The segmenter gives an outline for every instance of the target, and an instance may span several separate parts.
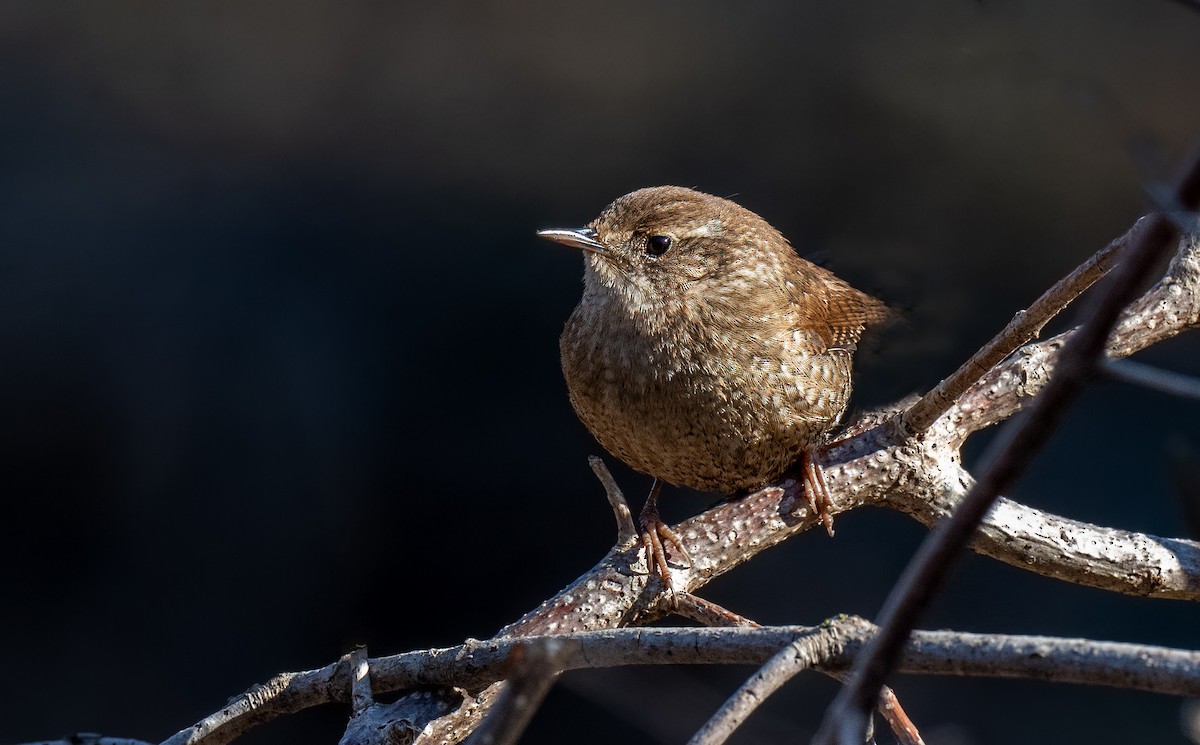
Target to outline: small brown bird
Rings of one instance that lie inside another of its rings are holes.
[[[637,190],[617,199],[584,229],[540,230],[538,235],[585,251],[584,293],[560,337],[561,362],[571,401],[579,418],[607,451],[656,480],[640,517],[648,562],[671,587],[663,539],[691,562],[679,538],[659,518],[656,502],[662,482],[729,494],[765,485],[800,460],[809,504],[833,535],[828,492],[812,454],[843,414],[850,394],[852,354],[865,328],[888,315],[884,304],[797,255],[783,236],[758,215],[730,201],[682,187],[664,186]]]

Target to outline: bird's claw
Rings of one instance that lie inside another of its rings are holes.
[[[693,562],[678,534],[662,521],[653,499],[649,499],[640,515],[641,541],[646,553],[647,567],[650,574],[657,574],[673,597],[675,593],[664,543],[669,544],[672,550],[686,561],[686,566],[691,567]]]

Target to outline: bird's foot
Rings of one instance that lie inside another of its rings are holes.
[[[692,560],[678,534],[662,520],[656,505],[657,496],[661,485],[656,482],[640,514],[641,540],[646,553],[648,571],[652,574],[657,574],[673,597],[675,596],[675,589],[672,581],[664,543],[669,544],[673,551],[685,560],[688,567],[692,566]]]
[[[834,536],[832,513],[832,502],[827,485],[825,481],[823,467],[816,461],[813,450],[806,450],[802,457],[803,487],[811,512],[817,515],[830,537]]]

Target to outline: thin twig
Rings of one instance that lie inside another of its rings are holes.
[[[605,489],[606,495],[617,523],[618,532],[616,546],[623,546],[636,540],[638,535],[626,498],[608,469],[602,458],[595,456],[589,456],[588,461],[591,468]]]
[[[888,724],[900,745],[924,745],[924,742],[917,728],[901,705],[894,691],[889,686],[883,686],[880,692],[877,709]]]
[[[789,665],[787,661],[802,662],[807,659],[804,653],[809,647],[797,641],[786,647],[768,661],[735,692],[692,739],[691,743],[719,743],[725,741],[765,699],[792,677],[816,663]],[[757,622],[728,610],[721,606],[689,593],[681,593],[677,613],[710,627],[729,627],[762,628]],[[881,692],[879,710],[902,745],[924,745],[917,728],[909,718],[892,690],[885,686]],[[839,671],[821,670],[828,675],[844,683],[845,674]]]
[[[812,638],[805,638],[791,643],[778,652],[754,673],[697,732],[689,741],[688,745],[721,745],[767,698],[798,673],[822,662],[821,651]]]
[[[690,593],[682,592],[677,594],[677,601],[674,612],[678,615],[709,627],[759,627],[757,623],[706,599]]]
[[[1166,271],[1157,283],[1127,309],[1108,341],[1107,355],[1110,360],[1124,358],[1190,330],[1200,328],[1200,234],[1192,233],[1181,238],[1178,248]],[[947,418],[956,435],[949,445],[956,449],[971,434],[1009,418],[1043,388],[1055,366],[1062,347],[1079,329],[1074,329],[1042,342],[1027,344],[1014,355],[996,366],[960,397]]]
[[[821,667],[844,671],[876,633],[878,627],[858,617],[845,616],[818,626],[782,626],[709,628],[667,627],[616,629],[520,639],[510,637],[370,659],[376,691],[383,692],[428,686],[459,685],[470,690],[479,688],[511,672],[508,661],[514,648],[538,638],[555,639],[564,642],[561,671],[652,664],[763,664],[786,645],[810,637],[821,649]],[[1116,686],[1171,695],[1200,696],[1200,651],[1173,649],[1159,646],[1037,636],[968,633],[948,631],[916,631],[905,646],[900,671],[905,672],[1015,678],[1029,677],[1047,681]]]
[[[1143,217],[1125,234],[1110,243],[1041,295],[1027,310],[1019,311],[1004,329],[954,372],[917,401],[900,416],[900,425],[906,437],[924,431],[938,418],[973,384],[995,365],[1039,333],[1046,323],[1099,279],[1110,271],[1120,253],[1128,244],[1136,242],[1147,227],[1148,217]]]
[[[1137,385],[1169,395],[1196,400],[1200,400],[1200,379],[1129,360],[1109,360],[1102,365],[1102,371],[1112,379]]]
[[[856,745],[862,741],[870,711],[875,705],[878,692],[897,663],[906,639],[944,584],[955,558],[960,554],[999,495],[1022,474],[1090,378],[1122,309],[1134,298],[1139,286],[1149,275],[1159,255],[1167,249],[1175,228],[1165,216],[1151,216],[1135,242],[1122,253],[1121,265],[1106,292],[1094,300],[1088,319],[1063,350],[1055,375],[1024,416],[1003,430],[991,448],[994,454],[982,477],[950,518],[927,537],[884,604],[880,617],[881,630],[868,652],[856,662],[849,685],[843,687],[828,709],[814,742],[820,744]],[[1200,157],[1191,164],[1180,186],[1180,202],[1191,209],[1200,189]]]

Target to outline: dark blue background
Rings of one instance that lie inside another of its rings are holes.
[[[580,293],[580,257],[532,236],[536,228],[582,225],[615,196],[640,186],[673,182],[736,198],[777,225],[798,247],[907,313],[861,357],[857,406],[877,406],[931,386],[1064,272],[1123,231],[1143,212],[1142,185],[1169,176],[1200,133],[1200,13],[1164,2],[670,3],[403,3],[320,0],[149,4],[13,1],[0,5],[0,678],[0,744],[89,730],[157,741],[277,672],[324,665],[362,641],[377,655],[489,636],[584,571],[608,549],[615,527],[584,457],[599,450],[571,412],[558,368],[557,334]],[[1187,531],[1167,473],[1166,442],[1199,442],[1197,404],[1103,383],[1079,405],[1014,497],[1072,517],[1175,537]],[[895,688],[931,743],[1182,742],[1177,699],[1025,682],[900,678]],[[864,510],[839,519],[837,540],[808,533],[711,585],[707,596],[763,623],[815,623],[839,611],[872,616],[925,530],[897,513]],[[1190,604],[1127,598],[1066,585],[970,556],[925,625],[979,631],[1041,633],[1200,647],[1200,610]],[[641,669],[566,675],[533,725],[526,742],[682,742],[749,671]],[[809,675],[790,685],[748,724],[740,742],[796,742],[815,726],[835,684]],[[332,707],[267,727],[247,742],[334,742],[345,713]],[[1142,356],[1152,363],[1200,374],[1200,346],[1187,336]],[[670,492],[663,501],[671,519],[702,508],[705,498]],[[648,479],[617,469],[626,490],[639,499]]]

